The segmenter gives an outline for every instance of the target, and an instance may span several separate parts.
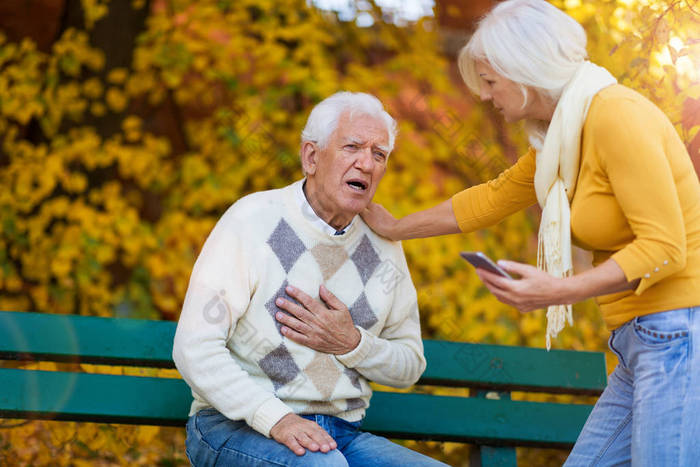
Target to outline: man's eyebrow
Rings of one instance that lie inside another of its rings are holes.
[[[386,153],[390,152],[389,151],[389,147],[388,146],[380,145],[375,145],[376,148]]]
[[[352,137],[346,137],[344,143],[349,143],[356,144],[362,146],[367,143],[366,142],[366,141],[360,138],[350,136]],[[379,145],[374,144],[373,147],[387,153],[389,152],[389,146]]]

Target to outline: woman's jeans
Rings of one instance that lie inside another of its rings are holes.
[[[252,429],[243,421],[232,421],[214,409],[204,409],[189,418],[187,426],[186,454],[194,467],[215,466],[284,466],[323,467],[424,466],[446,466],[446,465],[388,440],[359,430],[360,422],[351,423],[336,417],[324,415],[306,415],[302,417],[317,422],[336,442],[338,447],[326,453],[308,451],[302,456],[298,456],[284,445],[266,437]]]
[[[564,466],[612,466],[625,465],[657,467],[700,466],[700,306],[662,312],[636,318],[613,331],[609,341],[610,349],[618,356],[619,364],[608,379],[608,385],[592,411],[567,461]]]

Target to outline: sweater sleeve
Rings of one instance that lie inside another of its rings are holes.
[[[671,167],[666,152],[667,131],[674,131],[664,115],[657,109],[649,109],[651,105],[626,99],[619,99],[598,109],[592,117],[592,137],[601,167],[607,175],[616,199],[634,235],[634,240],[611,256],[621,268],[629,282],[642,278],[635,292],[638,296],[654,284],[684,268],[686,261],[686,234],[682,211]]]
[[[471,187],[456,194],[452,198],[452,205],[459,228],[463,232],[470,232],[494,225],[509,215],[536,203],[537,201],[534,185],[534,178],[536,163],[536,153],[533,147],[513,165],[504,171],[496,179]]]
[[[420,322],[417,303],[417,295],[410,276],[403,250],[400,246],[396,258],[396,281],[390,280],[388,284],[394,284],[394,304],[389,312],[384,327],[378,336],[360,327],[356,328],[362,333],[359,345],[349,353],[336,356],[337,360],[349,368],[353,368],[369,380],[385,385],[396,387],[409,387],[417,381],[425,369],[426,363],[423,353],[423,345],[420,330]]]
[[[217,224],[206,241],[194,267],[174,339],[173,358],[178,370],[191,389],[229,419],[236,420],[244,419],[252,428],[266,436],[277,421],[292,410],[272,393],[256,384],[232,357],[227,347],[227,342],[232,336],[238,321],[247,309],[256,280],[250,256],[253,252],[246,252],[237,227],[243,224],[231,213],[232,207]]]

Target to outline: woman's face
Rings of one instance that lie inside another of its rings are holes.
[[[524,97],[519,85],[495,72],[491,66],[484,62],[476,62],[476,70],[481,79],[480,92],[481,101],[491,101],[496,109],[503,114],[506,121],[513,122],[526,118],[530,118],[544,120],[548,116],[543,111],[539,97],[538,99],[537,93],[529,92],[527,105],[523,108]],[[551,113],[548,118],[551,119]]]

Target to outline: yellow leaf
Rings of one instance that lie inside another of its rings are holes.
[[[138,431],[137,438],[140,444],[144,445],[149,444],[160,431],[160,427],[156,426],[139,426]]]

